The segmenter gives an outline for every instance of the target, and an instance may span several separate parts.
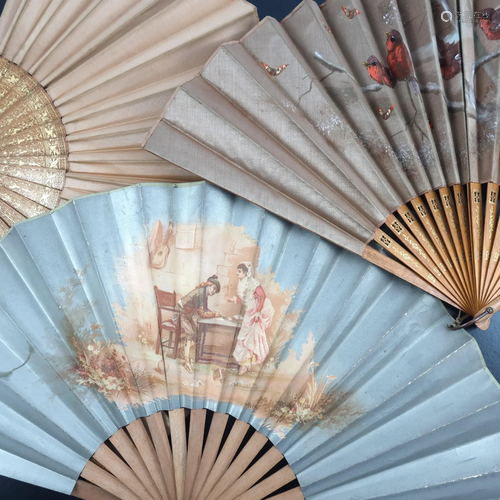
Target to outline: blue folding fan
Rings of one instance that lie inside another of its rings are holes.
[[[252,204],[207,183],[185,185],[144,185],[78,199],[51,213],[16,225],[0,243],[0,474],[84,498],[223,499],[423,499],[487,499],[499,495],[500,390],[484,366],[476,344],[467,333],[447,331],[448,315],[439,301],[364,260]]]

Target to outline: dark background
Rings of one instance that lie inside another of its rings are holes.
[[[500,380],[500,313],[493,317],[490,327],[485,333],[476,328],[468,329],[469,333],[477,340],[488,368],[497,379]],[[48,490],[0,476],[0,498],[3,500],[22,500],[26,499],[47,500],[63,500],[70,497]],[[273,17],[281,21],[289,13],[300,3],[300,0],[255,0],[250,3],[256,5],[261,19],[267,16]],[[0,13],[5,4],[5,0],[0,0]],[[456,313],[450,310],[451,314]]]

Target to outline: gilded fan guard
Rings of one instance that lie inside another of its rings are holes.
[[[0,130],[1,137],[0,159],[0,238],[15,224],[26,218],[36,216],[55,208],[58,204],[68,162],[68,150],[65,138],[66,134],[60,115],[47,92],[30,74],[14,63],[0,56]]]

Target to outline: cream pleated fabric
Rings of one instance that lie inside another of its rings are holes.
[[[53,208],[60,202],[82,194],[106,190],[146,181],[192,181],[198,177],[141,149],[140,145],[160,114],[174,89],[197,73],[216,48],[223,42],[240,37],[258,22],[255,6],[240,0],[8,0],[0,19],[0,61],[0,237],[15,223]]]

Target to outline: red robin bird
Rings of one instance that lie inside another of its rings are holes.
[[[410,55],[401,35],[397,30],[391,30],[390,32],[386,32],[386,45],[388,50],[387,63],[389,70],[396,80],[409,82],[410,86],[416,95],[418,92],[418,84],[414,75],[414,70]]]
[[[392,30],[385,34],[387,38],[386,43],[388,51],[387,62],[389,69],[394,77],[399,81],[403,81],[409,79],[413,74],[413,67],[409,52],[404,43],[401,34],[396,30]]]
[[[460,45],[458,40],[452,43],[448,43],[441,39],[437,39],[437,44],[439,52],[439,59],[442,76],[444,80],[449,80],[461,72],[461,63],[462,61],[460,51]]]
[[[385,85],[392,88],[396,85],[397,81],[387,67],[382,65],[376,56],[371,55],[366,62],[363,62],[363,65],[367,68],[369,76],[374,80],[381,85]]]
[[[481,28],[489,40],[496,40],[500,39],[500,9],[495,10],[492,8],[488,8],[481,11],[482,17],[479,23]]]

